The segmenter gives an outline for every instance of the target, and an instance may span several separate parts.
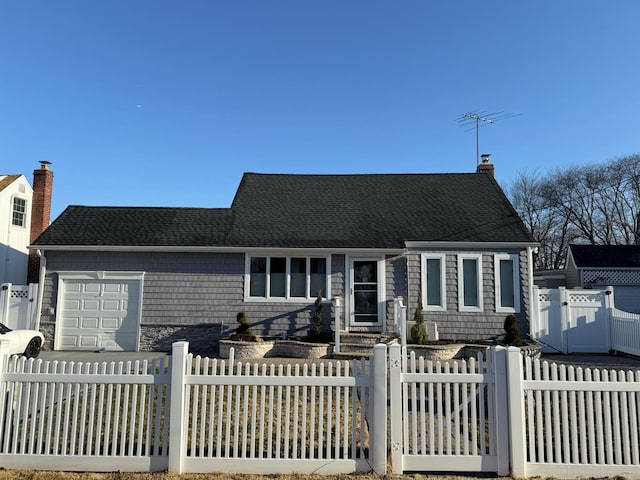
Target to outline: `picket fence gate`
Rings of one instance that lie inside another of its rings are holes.
[[[315,365],[259,365],[196,357],[188,353],[187,342],[174,343],[172,356],[162,360],[102,363],[51,362],[0,355],[0,468],[93,471],[138,471],[266,473],[348,473],[368,470],[385,475],[389,453],[394,473],[425,471],[495,472],[502,475],[573,478],[577,475],[640,478],[640,372],[613,372],[561,366],[524,357],[518,348],[494,347],[468,361],[442,363],[426,361],[398,345],[376,345],[372,361],[330,361]],[[386,425],[391,424],[389,445]]]

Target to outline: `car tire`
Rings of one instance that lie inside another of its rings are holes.
[[[40,354],[41,346],[41,339],[37,337],[33,337],[29,342],[23,354],[26,358],[36,358]]]

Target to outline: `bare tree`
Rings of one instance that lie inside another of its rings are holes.
[[[539,270],[563,268],[569,243],[604,244],[631,244],[640,241],[640,154],[615,159],[601,164],[567,167],[555,170],[543,177],[536,173],[521,172],[507,190],[514,207],[540,246],[534,267]]]

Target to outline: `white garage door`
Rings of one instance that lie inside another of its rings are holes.
[[[628,312],[635,313],[640,313],[640,286],[614,286],[614,304],[617,309]]]
[[[60,294],[63,298],[58,303],[59,307],[55,348],[59,350],[95,350],[104,349],[108,351],[136,351],[138,346],[138,337],[141,309],[141,300],[142,278],[82,278],[66,277],[61,275]]]

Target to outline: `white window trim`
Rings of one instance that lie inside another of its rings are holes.
[[[323,301],[331,300],[331,257],[321,255],[275,254],[247,253],[245,257],[244,296],[244,302],[251,302],[307,303],[316,299],[316,295],[309,291],[310,287],[310,260],[313,258],[323,258],[326,262],[326,283],[325,287],[326,295],[323,299]],[[292,297],[288,296],[290,292],[291,272],[291,258],[306,258],[306,264],[307,277],[306,288],[306,297]],[[266,297],[250,296],[251,259],[256,257],[265,257],[267,262],[266,271]],[[285,258],[286,264],[285,297],[270,297],[270,266],[272,257],[281,258]]]
[[[457,258],[458,278],[458,310],[461,312],[484,312],[483,287],[483,271],[482,254],[458,254]],[[463,260],[476,260],[478,268],[477,269],[477,276],[478,296],[479,306],[464,306],[464,283]]]
[[[10,203],[11,213],[10,217],[9,222],[10,227],[18,229],[26,229],[30,224],[30,218],[28,218],[29,208],[29,201],[25,198],[18,195],[14,195],[11,199]],[[24,212],[22,212],[23,225],[17,225],[13,223],[13,218],[15,211],[15,201],[16,199],[24,201]]]
[[[447,307],[446,298],[446,254],[422,253],[421,256],[421,281],[422,286],[421,290],[423,302],[423,311],[446,311]],[[440,305],[427,305],[427,260],[431,259],[436,259],[440,260]]]
[[[494,254],[494,261],[495,293],[495,298],[496,312],[501,313],[520,313],[520,293],[519,270],[519,256],[516,254]],[[501,297],[500,293],[501,289],[501,285],[503,280],[500,275],[500,260],[511,260],[513,263],[513,277],[511,280],[514,286],[514,300],[515,308],[511,307],[504,307],[500,305]]]

